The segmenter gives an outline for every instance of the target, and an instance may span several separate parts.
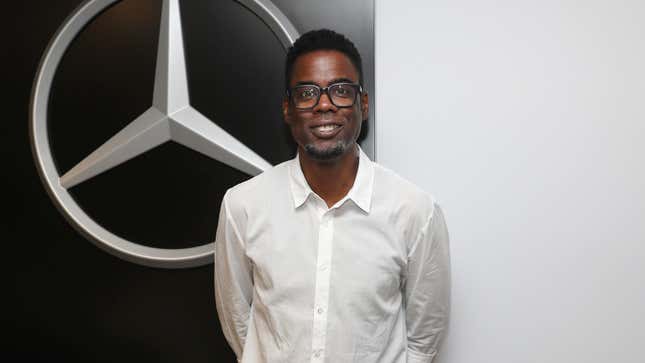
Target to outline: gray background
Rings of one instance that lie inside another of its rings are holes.
[[[644,1],[502,0],[479,0],[421,1],[376,1],[376,48],[379,125],[376,135],[379,161],[433,193],[444,208],[451,237],[453,269],[453,319],[449,337],[440,352],[438,363],[534,363],[643,362],[642,344],[645,340],[645,187],[645,41],[645,5]]]

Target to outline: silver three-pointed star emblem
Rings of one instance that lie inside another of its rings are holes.
[[[163,5],[157,57],[152,106],[106,142],[60,177],[53,162],[47,134],[46,119],[50,88],[57,67],[66,49],[85,24],[107,7],[118,0],[90,0],[82,5],[59,30],[45,53],[34,85],[31,108],[31,125],[32,146],[38,169],[51,197],[70,222],[100,247],[126,260],[150,266],[176,268],[196,266],[211,262],[214,248],[213,243],[191,248],[177,249],[163,249],[144,246],[117,236],[93,221],[78,205],[66,190],[168,141],[174,141],[250,175],[256,175],[270,167],[269,163],[191,106],[189,100],[180,11],[178,0],[164,0]],[[257,0],[245,0],[240,2],[264,20],[280,40],[284,47],[288,47],[298,35],[294,27],[271,1]]]

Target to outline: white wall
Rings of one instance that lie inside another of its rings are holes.
[[[453,283],[452,327],[439,356],[438,363],[498,363],[645,362],[645,193],[645,1],[574,0],[523,0],[505,1],[477,0],[376,1],[376,159],[434,194],[445,210],[451,236]]]

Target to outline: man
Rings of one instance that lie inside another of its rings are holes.
[[[298,147],[296,157],[230,189],[223,198],[216,239],[215,268],[216,304],[224,335],[241,363],[330,362],[428,363],[432,361],[448,326],[450,287],[450,273],[448,236],[442,212],[432,197],[390,171],[370,161],[357,144],[362,122],[368,118],[368,95],[363,88],[361,57],[353,44],[343,36],[330,30],[320,30],[303,34],[288,52],[286,66],[287,91],[282,105],[284,118]]]

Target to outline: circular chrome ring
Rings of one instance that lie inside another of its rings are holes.
[[[44,185],[55,205],[74,227],[97,246],[114,255],[128,261],[147,266],[166,268],[184,268],[204,265],[212,262],[214,254],[214,242],[195,247],[179,249],[165,249],[149,247],[126,240],[103,228],[84,212],[65,188],[60,184],[60,177],[55,166],[49,143],[47,125],[48,103],[53,79],[59,64],[65,52],[80,31],[95,17],[108,7],[120,0],[89,0],[78,7],[66,20],[50,42],[42,58],[33,86],[30,108],[30,139],[35,163]],[[269,1],[261,0],[245,0],[239,2],[262,19],[271,29],[285,48],[291,45],[298,35],[294,27],[279,9]]]

